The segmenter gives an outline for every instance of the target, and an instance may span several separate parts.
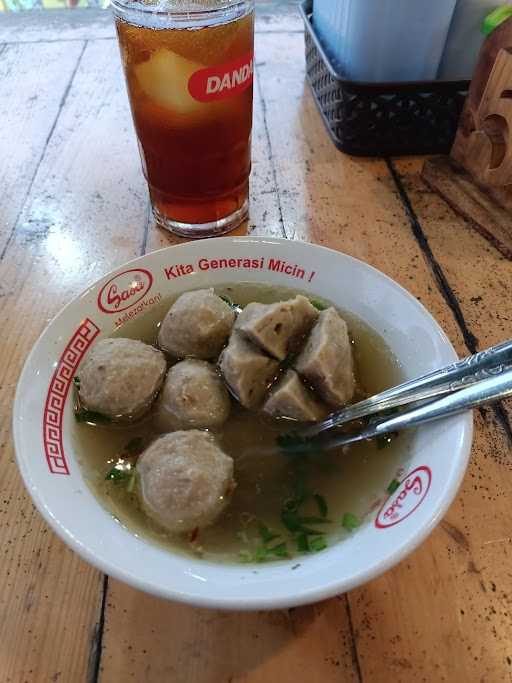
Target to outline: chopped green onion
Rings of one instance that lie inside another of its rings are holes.
[[[133,492],[136,481],[137,476],[137,472],[134,468],[130,473],[130,477],[128,481],[127,489],[128,493],[132,493]]]
[[[73,379],[73,383],[76,388],[79,389],[80,387],[80,378],[77,376],[76,375]]]
[[[324,531],[311,528],[304,525],[303,519],[308,519],[306,518],[302,518],[298,515],[297,510],[283,508],[281,512],[281,521],[286,528],[293,533],[300,532],[298,533],[309,535],[321,535],[325,533]],[[323,518],[321,523],[324,523]]]
[[[304,517],[299,517],[299,520],[301,524],[326,524],[331,523],[331,520],[330,520],[326,518],[314,516],[302,516]]]
[[[108,472],[105,478],[106,480],[110,480],[118,482],[119,481],[124,481],[130,479],[132,475],[130,469],[124,469],[118,465],[116,465]]]
[[[279,535],[274,533],[263,523],[259,522],[258,525],[258,530],[260,535],[262,539],[265,544],[270,542],[275,539],[279,538]]]
[[[288,550],[286,542],[283,542],[271,547],[264,545],[258,546],[252,554],[250,550],[243,550],[239,552],[239,557],[242,562],[249,563],[253,562],[258,563],[262,563],[270,560],[275,557],[278,558],[284,558],[289,556]]]
[[[310,299],[310,303],[318,310],[321,311],[325,310],[330,307],[317,299]]]
[[[394,493],[399,487],[400,483],[397,479],[393,479],[387,488],[387,493],[390,495]]]
[[[358,527],[360,523],[357,517],[352,513],[345,513],[342,519],[342,526],[348,531],[352,531]]]
[[[309,527],[304,526],[300,526],[300,531],[308,535],[316,535],[314,536],[320,535],[324,535],[326,532],[323,530],[314,529]]]
[[[323,537],[315,537],[315,538],[310,539],[309,544],[311,551],[315,552],[319,552],[327,548],[328,546],[327,542],[326,541]]]
[[[303,533],[300,534],[296,536],[296,542],[297,550],[300,552],[309,552],[310,548],[309,541],[307,534]]]
[[[228,297],[224,295],[219,295],[219,298],[223,300],[228,306],[234,310],[239,310],[241,307],[236,304]]]
[[[268,550],[273,556],[278,557],[288,557],[289,555],[286,542],[283,542],[271,548],[268,548]]]
[[[326,501],[324,497],[319,494],[314,494],[314,496],[313,497],[316,503],[320,513],[321,517],[325,518],[328,514],[328,506]]]
[[[302,526],[298,515],[296,509],[291,509],[284,507],[281,512],[281,520],[283,524],[289,531],[294,532],[300,531]]]
[[[253,560],[258,563],[266,561],[268,558],[269,553],[268,549],[264,546],[261,546],[257,547],[254,553]]]
[[[87,410],[81,407],[76,407],[74,414],[76,421],[80,423],[103,424],[108,424],[112,422],[110,418],[102,414],[92,411]]]

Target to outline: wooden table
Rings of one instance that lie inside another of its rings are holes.
[[[24,490],[15,464],[10,431],[10,413],[18,374],[35,339],[60,308],[86,286],[127,259],[177,241],[148,221],[148,199],[142,176],[110,16],[91,10],[13,15],[0,19],[0,299],[2,347],[0,366],[0,551],[0,682],[140,682],[205,683],[486,682],[512,681],[511,410],[505,405],[475,413],[476,433],[472,459],[460,493],[446,517],[419,550],[381,578],[336,599],[304,608],[254,614],[209,612],[161,601],[104,576],[80,560],[45,526]],[[278,11],[263,1],[257,25],[257,65],[251,218],[240,234],[275,235],[327,245],[369,262],[405,286],[434,314],[462,356],[512,335],[512,264],[425,186],[419,178],[422,159],[372,160],[350,158],[336,151],[327,136],[304,80],[303,39],[299,18],[285,2]]]

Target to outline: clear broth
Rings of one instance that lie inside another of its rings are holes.
[[[86,480],[101,503],[123,525],[137,535],[172,550],[217,562],[258,561],[277,558],[260,550],[266,548],[261,535],[261,523],[278,536],[269,546],[285,542],[289,557],[300,553],[295,539],[283,525],[281,515],[282,506],[296,494],[297,487],[306,484],[308,491],[323,496],[328,506],[327,517],[332,523],[311,526],[322,529],[328,546],[350,534],[341,523],[346,512],[363,522],[384,496],[387,488],[408,458],[410,436],[400,435],[385,447],[375,442],[367,442],[300,459],[278,455],[259,455],[273,446],[278,435],[293,428],[293,421],[272,419],[261,413],[249,411],[233,401],[231,416],[223,427],[216,432],[220,445],[234,460],[237,485],[229,505],[214,525],[201,530],[193,540],[190,535],[170,535],[147,516],[140,506],[136,491],[130,493],[122,482],[106,481],[105,477],[129,441],[140,436],[146,445],[159,434],[150,416],[133,425],[97,426],[76,423],[74,438],[77,454]],[[374,394],[403,380],[400,365],[380,336],[355,317],[340,310],[348,324],[353,342],[359,396]],[[243,306],[253,301],[271,303],[292,298],[298,292],[285,288],[242,283],[216,287],[216,292]],[[113,335],[139,339],[149,343],[155,342],[159,325],[174,299],[170,297],[144,315],[126,323]],[[300,508],[300,515],[319,516],[320,511],[313,497]]]

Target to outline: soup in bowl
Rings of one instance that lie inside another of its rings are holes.
[[[165,249],[134,260],[102,279],[64,309],[42,335],[28,359],[19,382],[14,413],[15,444],[20,470],[36,505],[53,529],[80,555],[105,572],[155,595],[209,607],[257,609],[298,605],[340,593],[382,573],[414,549],[434,527],[454,497],[466,467],[471,441],[471,415],[464,415],[389,438],[326,451],[298,454],[286,448],[286,436],[299,426],[316,422],[347,404],[455,360],[455,353],[439,326],[413,297],[380,272],[343,254],[307,244],[274,239],[222,238]]]

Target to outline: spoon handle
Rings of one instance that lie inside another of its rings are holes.
[[[316,443],[323,448],[331,448],[363,440],[371,439],[383,435],[399,431],[444,418],[490,403],[512,396],[512,369],[507,369],[503,373],[483,380],[446,396],[400,414],[371,424],[358,432],[352,434],[326,435],[317,438]]]
[[[307,438],[354,420],[375,415],[383,411],[402,406],[411,403],[445,395],[499,374],[512,367],[512,339],[504,342],[437,370],[384,391],[370,398],[350,406],[332,415],[322,422],[300,429],[301,435]]]

